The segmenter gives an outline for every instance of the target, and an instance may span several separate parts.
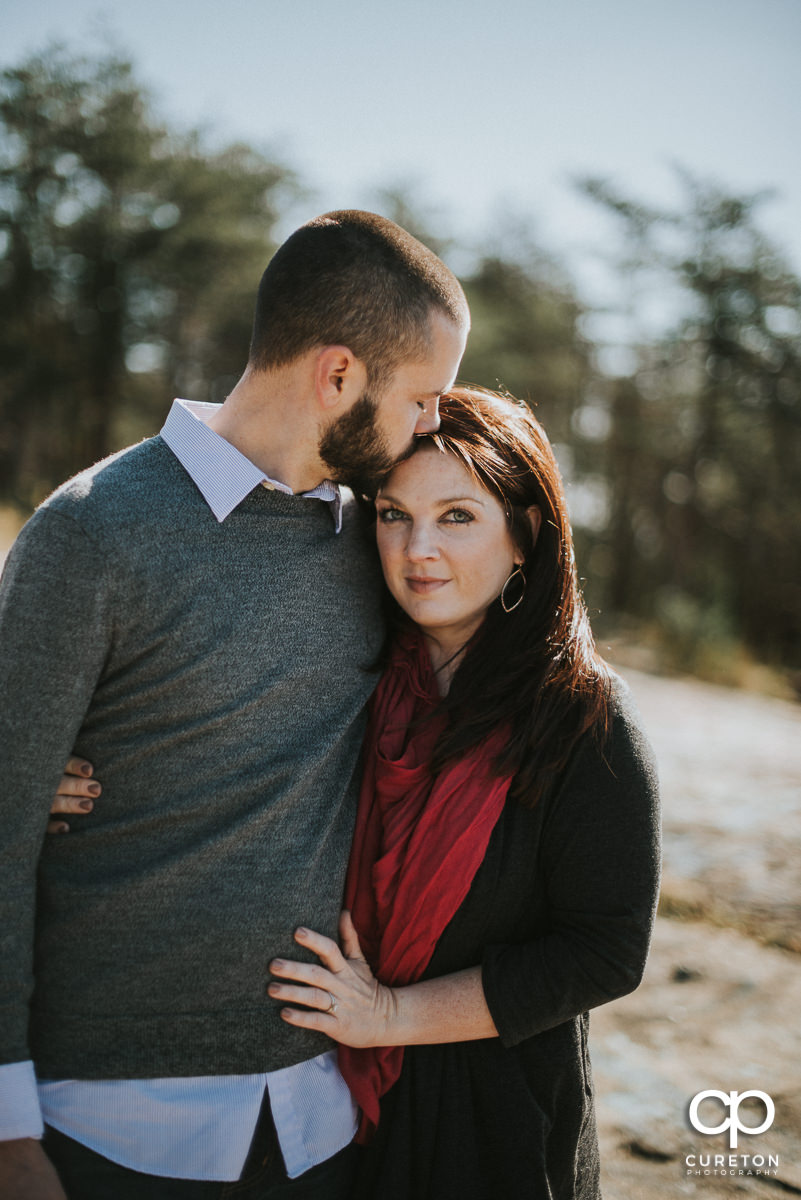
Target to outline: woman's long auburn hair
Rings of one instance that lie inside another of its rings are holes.
[[[512,398],[473,387],[455,387],[440,399],[440,431],[417,439],[416,448],[432,442],[443,452],[453,454],[482,486],[497,497],[505,507],[512,537],[524,554],[525,589],[519,606],[506,613],[499,597],[490,606],[481,627],[468,646],[438,711],[447,714],[447,725],[435,748],[432,769],[435,773],[476,746],[498,727],[509,728],[508,743],[496,762],[498,774],[515,776],[510,794],[526,805],[534,806],[559,779],[580,739],[591,729],[602,744],[609,726],[610,671],[597,652],[576,574],[570,525],[560,472],[547,436],[528,407]],[[543,517],[535,544],[526,509],[537,505]],[[509,588],[509,604],[520,595],[514,581]]]

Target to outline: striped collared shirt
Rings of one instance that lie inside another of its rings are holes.
[[[292,495],[292,490],[287,485],[268,476],[231,444],[208,428],[206,423],[221,405],[180,400],[174,402],[164,426],[160,434],[196,484],[218,521],[222,522],[256,486],[260,485]],[[304,498],[324,500],[330,504],[337,533],[342,527],[342,498],[339,486],[327,478],[312,490],[301,493]]]

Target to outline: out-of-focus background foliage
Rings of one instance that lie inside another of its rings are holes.
[[[631,318],[654,293],[670,297],[671,321],[656,335],[645,335],[615,367],[593,340],[599,314],[582,301],[568,273],[519,218],[485,245],[471,246],[468,271],[460,269],[475,319],[461,378],[510,391],[532,404],[550,433],[567,480],[585,593],[603,631],[631,630],[666,665],[735,683],[764,663],[791,687],[801,679],[801,283],[760,229],[761,195],[744,195],[677,169],[683,201],[664,210],[645,205],[601,178],[577,180],[575,187],[609,214],[616,234],[605,249],[619,274],[622,315]],[[220,402],[244,367],[255,285],[278,240],[276,227],[304,184],[289,166],[243,143],[211,148],[201,133],[172,130],[157,114],[131,63],[113,52],[82,56],[56,46],[5,70],[0,81],[0,502],[28,511],[64,478],[107,453],[158,430],[172,394]],[[442,237],[409,187],[383,191],[378,206],[460,267],[464,248]]]

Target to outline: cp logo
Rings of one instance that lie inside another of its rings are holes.
[[[733,1091],[728,1093],[718,1090],[710,1089],[699,1093],[692,1100],[689,1110],[689,1118],[695,1129],[703,1134],[712,1135],[729,1130],[730,1149],[736,1149],[738,1144],[738,1133],[743,1132],[752,1135],[764,1132],[772,1125],[775,1115],[775,1106],[770,1096],[760,1090],[751,1090],[740,1093]],[[699,1120],[698,1111],[701,1104],[707,1098],[719,1099],[731,1114],[718,1125],[711,1127],[704,1124]],[[755,1097],[763,1103],[766,1111],[766,1118],[760,1126],[751,1126],[740,1121],[739,1111],[742,1101],[750,1097]]]

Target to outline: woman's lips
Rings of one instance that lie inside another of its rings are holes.
[[[406,577],[406,583],[413,592],[417,594],[427,594],[437,590],[450,581],[446,579],[432,579],[420,577]]]

